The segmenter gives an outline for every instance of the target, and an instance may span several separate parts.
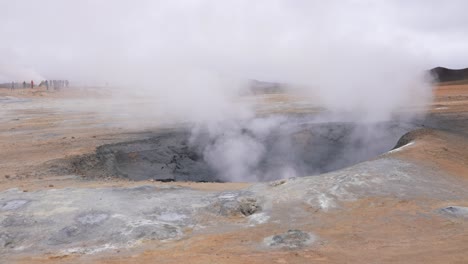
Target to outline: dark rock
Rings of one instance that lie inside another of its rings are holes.
[[[430,72],[435,79],[439,82],[448,82],[459,81],[468,80],[468,68],[462,69],[450,69],[442,67],[438,67],[431,69]]]
[[[430,129],[424,128],[420,129],[418,129],[407,133],[402,136],[398,141],[396,145],[395,145],[393,149],[396,149],[406,145],[413,141],[426,135],[434,134],[434,131]]]
[[[305,246],[309,245],[315,241],[315,236],[300,230],[289,230],[285,233],[265,238],[264,241],[265,244],[270,247],[281,248],[294,249],[301,248]]]

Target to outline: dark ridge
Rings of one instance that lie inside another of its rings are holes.
[[[433,134],[434,132],[432,129],[422,128],[420,129],[419,129],[408,132],[402,136],[392,150],[397,149],[404,146],[417,139],[420,138],[424,137],[426,135]]]
[[[468,81],[468,68],[462,69],[450,69],[442,67],[437,67],[430,70],[431,75],[433,76],[435,80],[441,83],[446,82],[464,81]]]

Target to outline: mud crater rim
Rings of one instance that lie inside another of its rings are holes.
[[[258,162],[249,170],[252,174],[244,180],[232,180],[207,160],[204,152],[207,146],[214,145],[218,138],[210,136],[206,133],[199,133],[195,139],[190,128],[184,128],[162,129],[149,138],[99,146],[95,153],[75,158],[72,162],[73,172],[89,177],[118,177],[136,181],[151,180],[166,182],[182,181],[187,182],[264,182],[287,178],[317,175],[345,168],[373,158],[394,148],[399,139],[406,133],[414,129],[412,125],[395,121],[374,123],[331,122],[326,123],[308,122],[293,120],[268,134],[262,138],[258,138],[248,129],[243,128],[242,133],[259,141],[265,148],[264,154]]]

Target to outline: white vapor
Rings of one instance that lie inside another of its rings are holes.
[[[297,93],[332,111],[354,113],[354,121],[389,120],[406,105],[426,105],[431,98],[431,88],[423,72],[431,66],[430,50],[420,46],[422,40],[411,36],[413,26],[408,28],[402,25],[397,11],[405,8],[401,1],[307,1],[261,0],[211,1],[203,0],[157,1],[144,0],[138,1],[110,0],[92,1],[30,0],[0,1],[0,9],[4,11],[0,19],[0,56],[10,59],[0,66],[0,82],[19,78],[38,79],[69,79],[77,83],[110,83],[125,95],[143,95],[154,102],[150,107],[141,107],[128,99],[126,109],[134,115],[144,115],[149,119],[159,117],[195,122],[197,129],[206,128],[213,137],[219,139],[219,144],[208,146],[204,156],[219,170],[228,171],[227,179],[244,180],[265,153],[265,147],[259,140],[241,133],[244,128],[226,120],[255,120],[251,106],[236,99],[239,90],[245,89],[250,79],[286,83]],[[14,71],[31,70],[27,77]]]

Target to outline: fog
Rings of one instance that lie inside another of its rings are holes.
[[[228,171],[226,178],[238,180],[252,180],[250,171],[265,153],[265,147],[259,137],[281,124],[273,119],[258,121],[251,103],[238,98],[239,91],[245,90],[252,79],[286,84],[291,92],[330,111],[342,121],[365,122],[390,120],[406,106],[425,106],[431,101],[431,84],[424,71],[436,65],[438,57],[456,58],[445,49],[452,38],[465,40],[461,26],[447,34],[445,27],[452,27],[451,23],[433,31],[424,25],[432,21],[432,16],[437,10],[425,8],[422,14],[415,12],[422,6],[441,5],[435,1],[417,1],[409,5],[401,1],[211,1],[64,1],[54,0],[34,1],[19,0],[15,1],[1,1],[0,34],[3,38],[0,42],[0,82],[52,79],[69,79],[75,86],[108,84],[113,90],[114,100],[122,103],[121,111],[131,113],[130,118],[144,116],[148,123],[159,118],[191,123],[195,134],[204,131],[214,138],[225,137],[218,145],[205,146],[205,158],[221,171]],[[465,21],[458,6],[447,5],[443,12],[448,16],[454,14],[453,24]],[[443,38],[434,40],[436,47],[424,43],[439,32],[444,32]],[[255,137],[244,134],[245,124],[254,124]],[[155,103],[144,107],[135,99],[136,95]],[[97,103],[92,108],[100,113],[101,104]],[[459,65],[458,60],[452,59],[453,65]],[[407,7],[415,11],[407,13]]]

